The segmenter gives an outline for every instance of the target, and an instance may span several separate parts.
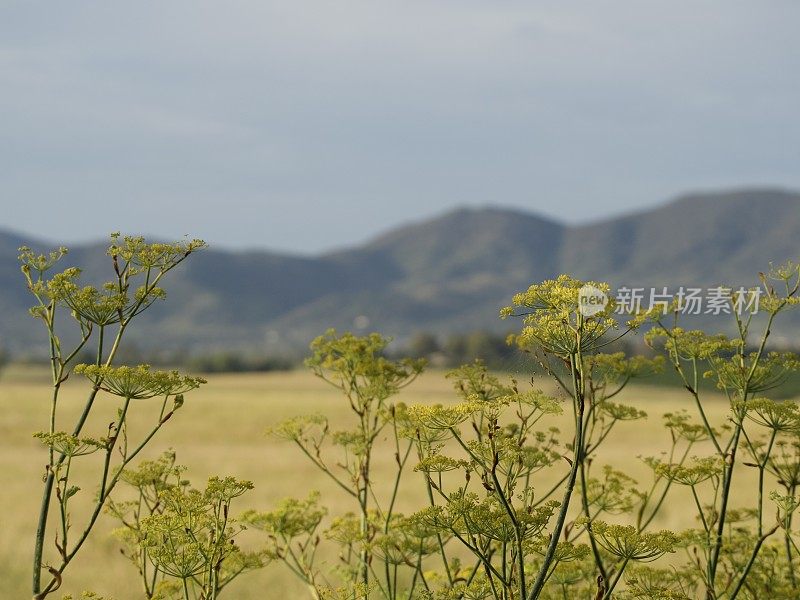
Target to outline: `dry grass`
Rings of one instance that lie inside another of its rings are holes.
[[[206,387],[189,395],[185,406],[154,441],[146,456],[151,457],[170,447],[177,449],[179,462],[189,467],[188,477],[199,486],[209,474],[232,475],[254,481],[256,488],[243,498],[239,508],[268,508],[284,496],[304,496],[312,489],[319,489],[332,513],[349,511],[348,498],[309,465],[293,445],[266,437],[263,430],[290,416],[317,411],[328,416],[336,427],[346,427],[348,414],[344,404],[332,389],[305,372],[267,374],[211,375]],[[29,598],[29,566],[45,452],[30,434],[46,425],[49,400],[48,383],[39,372],[15,369],[0,376],[0,506],[0,578],[3,598]],[[662,413],[682,407],[691,408],[689,398],[671,389],[633,386],[622,399],[650,413],[647,423],[622,423],[605,445],[602,461],[616,466],[649,484],[648,469],[637,459],[637,455],[655,455],[668,446],[668,435],[660,426]],[[142,598],[133,568],[118,553],[118,546],[110,534],[114,522],[105,516],[75,563],[69,568],[62,592],[76,593],[85,588],[121,600]],[[302,587],[277,563],[258,573],[245,576],[224,595],[237,599],[304,598]],[[447,403],[456,399],[442,373],[426,374],[399,398],[407,403]],[[656,526],[692,526],[689,499],[677,494],[668,501]],[[82,405],[86,386],[76,380],[67,384],[61,400],[63,414],[74,415]],[[100,405],[101,410],[90,423],[86,433],[102,436],[115,408],[114,400],[105,396]],[[400,496],[400,510],[419,506],[421,487],[414,486],[416,474],[411,474]],[[152,417],[152,405],[145,402],[134,407],[133,422],[143,427]],[[713,421],[720,422],[726,405],[718,399],[711,399],[708,408]],[[389,468],[393,458],[389,452],[379,456],[376,467],[378,473]],[[85,481],[83,495],[96,490],[96,482]]]

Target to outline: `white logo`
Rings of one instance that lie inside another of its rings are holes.
[[[581,314],[588,317],[595,315],[603,311],[607,306],[609,301],[608,297],[603,291],[596,287],[591,285],[585,285],[578,290],[578,309]]]

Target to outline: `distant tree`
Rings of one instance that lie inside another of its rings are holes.
[[[508,345],[505,336],[482,331],[477,331],[464,334],[454,334],[448,337],[442,350],[446,356],[448,364],[452,366],[468,363],[478,357],[491,367],[501,369],[506,368],[511,360],[518,355],[518,350]]]
[[[439,341],[436,335],[430,332],[418,332],[412,337],[408,347],[408,351],[409,355],[415,358],[427,358],[436,353],[441,351]]]
[[[284,370],[289,370],[295,366],[295,362],[289,357],[268,356],[262,357],[249,357],[244,354],[230,351],[206,355],[194,356],[186,361],[187,366],[194,371],[207,373],[218,372],[249,372],[258,371],[262,372]]]

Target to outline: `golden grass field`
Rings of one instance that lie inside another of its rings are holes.
[[[346,428],[349,415],[345,404],[333,389],[304,371],[286,373],[210,375],[206,387],[187,395],[186,403],[144,453],[151,458],[171,447],[178,452],[178,462],[188,467],[187,477],[199,487],[210,474],[229,475],[254,481],[255,489],[239,499],[238,509],[268,509],[285,496],[305,497],[310,490],[318,489],[331,513],[350,511],[349,499],[306,461],[294,445],[265,436],[265,429],[290,416],[318,412],[328,416],[335,428]],[[0,598],[29,598],[30,559],[46,451],[30,434],[45,428],[49,409],[49,386],[44,372],[13,367],[0,374],[0,512]],[[651,386],[630,386],[620,399],[648,412],[647,422],[621,423],[603,447],[600,462],[612,464],[638,478],[643,487],[650,483],[649,470],[636,458],[640,455],[657,455],[669,445],[668,433],[661,428],[661,413],[684,407],[691,410],[690,398],[675,389]],[[66,573],[63,588],[52,598],[86,589],[121,600],[142,598],[133,567],[118,552],[118,544],[109,534],[114,525],[110,517],[103,516],[88,543]],[[273,564],[261,571],[243,576],[223,594],[230,599],[306,598],[304,590],[280,564]],[[398,397],[406,403],[449,403],[457,398],[441,371],[424,374]],[[694,507],[688,498],[676,492],[666,503],[656,526],[691,527]],[[60,414],[69,415],[68,428],[82,404],[86,387],[81,381],[69,381],[62,395]],[[417,473],[410,472],[400,493],[400,509],[408,511],[424,505]],[[102,436],[116,406],[114,398],[100,397],[97,412],[85,431],[89,435]],[[132,422],[141,426],[152,419],[155,406],[142,401],[133,407]],[[707,409],[714,423],[723,421],[726,404],[720,397],[709,397]],[[376,458],[376,473],[387,472],[394,459],[389,451]],[[76,499],[94,492],[97,484],[87,480]],[[542,489],[560,467],[543,476]]]

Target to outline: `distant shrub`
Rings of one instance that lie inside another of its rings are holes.
[[[208,354],[191,357],[186,360],[187,365],[193,372],[212,373],[227,372],[231,373],[242,372],[258,372],[285,371],[294,368],[298,363],[289,357],[272,356],[266,357],[255,357],[237,352],[219,352],[221,353]]]

